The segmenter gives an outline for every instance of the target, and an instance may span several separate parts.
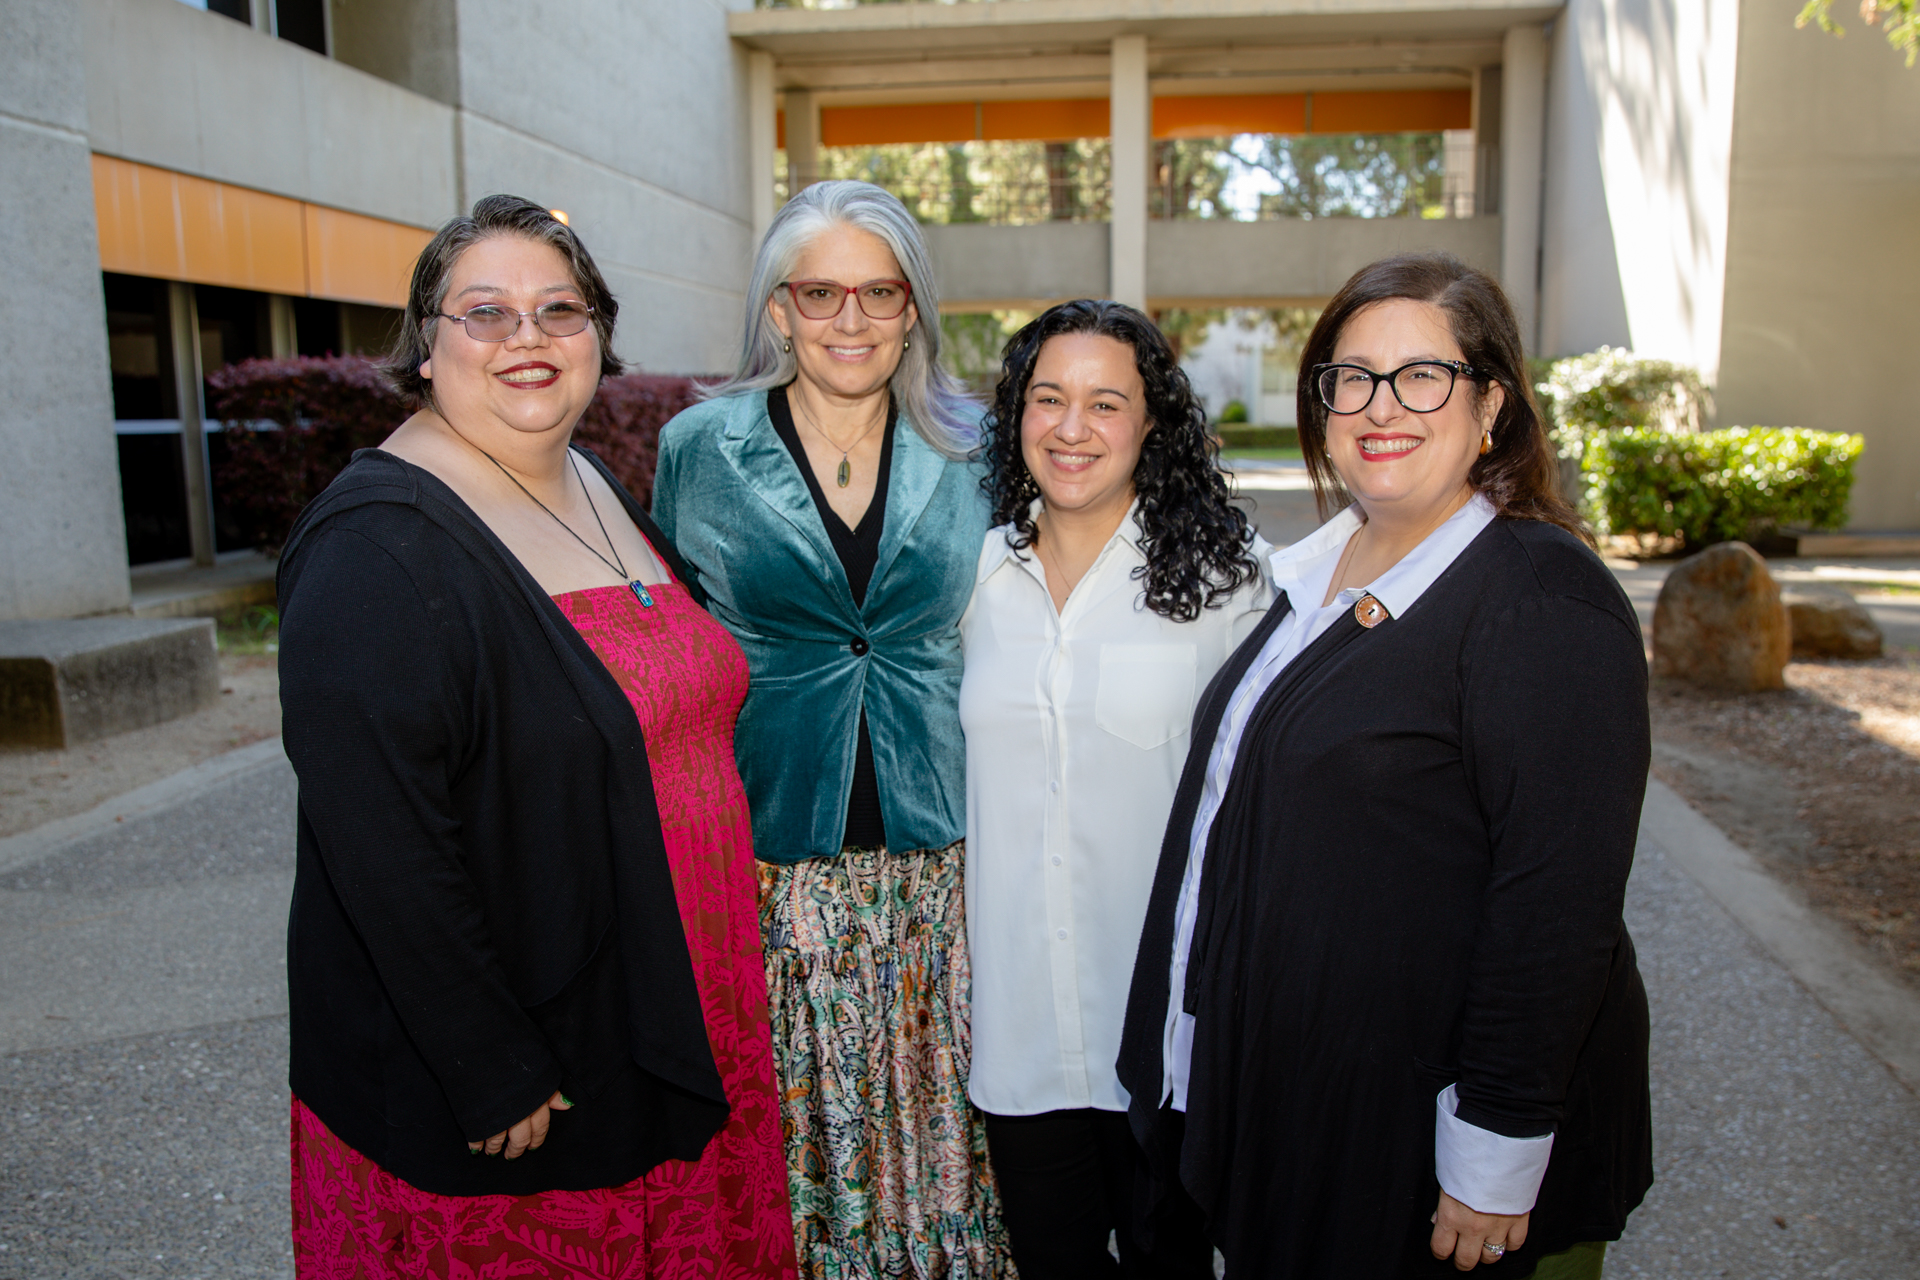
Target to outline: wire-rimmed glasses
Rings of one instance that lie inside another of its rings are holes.
[[[847,296],[852,295],[863,313],[871,320],[888,320],[900,317],[912,295],[909,281],[894,279],[876,279],[854,286],[847,286],[831,280],[805,280],[784,282],[779,286],[788,290],[801,314],[811,320],[832,320],[842,312]]]
[[[1322,403],[1334,414],[1348,415],[1364,411],[1372,401],[1380,382],[1388,383],[1399,403],[1410,412],[1426,414],[1439,410],[1449,401],[1457,376],[1478,377],[1476,369],[1460,361],[1418,361],[1382,374],[1353,364],[1322,364],[1313,367],[1314,386]]]
[[[549,337],[560,338],[582,333],[591,322],[593,309],[577,301],[557,300],[542,305],[531,312],[519,312],[502,304],[484,303],[472,307],[463,315],[440,314],[441,318],[461,323],[469,337],[483,342],[504,342],[518,332],[521,322],[531,316],[539,329]]]

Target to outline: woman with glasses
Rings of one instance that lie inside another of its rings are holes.
[[[987,533],[963,630],[966,662],[960,705],[968,758],[968,920],[973,966],[971,1097],[983,1111],[1015,1260],[1023,1280],[1078,1280],[1113,1275],[1213,1280],[1213,1248],[1189,1199],[1177,1195],[1156,1208],[1149,1233],[1135,1219],[1135,1180],[1143,1165],[1126,1120],[1127,1098],[1114,1073],[1129,976],[1196,699],[1222,663],[1258,622],[1273,594],[1260,565],[1269,549],[1232,505],[1204,413],[1165,339],[1147,316],[1115,302],[1073,301],[1044,312],[1011,339],[986,430],[996,527]]]
[[[868,183],[837,181],[806,186],[777,213],[753,265],[740,361],[735,374],[661,432],[654,515],[680,548],[747,655],[752,677],[735,742],[752,812],[774,1042],[800,1269],[808,1277],[998,1277],[1007,1254],[979,1116],[967,1103],[969,974],[963,915],[964,752],[958,715],[960,629],[988,511],[969,457],[978,444],[977,409],[937,363],[940,327],[931,268],[916,222],[898,200]]]
[[[1644,652],[1636,615],[1556,489],[1556,465],[1530,394],[1513,312],[1493,280],[1446,255],[1405,255],[1362,268],[1328,305],[1304,348],[1299,396],[1300,439],[1328,524],[1272,559],[1277,602],[1203,697],[1165,840],[1132,985],[1119,1064],[1134,1123],[1165,1180],[1177,1179],[1203,1209],[1230,1274],[1293,1278],[1444,1275],[1489,1264],[1498,1276],[1591,1277],[1651,1181],[1646,1001],[1621,913],[1650,753]]]
[[[738,644],[708,616],[677,552],[603,465],[569,440],[602,377],[620,371],[611,347],[617,304],[579,238],[541,206],[494,195],[442,228],[420,256],[387,373],[417,411],[376,450],[363,451],[300,517],[280,557],[283,737],[300,782],[296,880],[289,929],[294,1254],[299,1275],[792,1276],[794,1265],[753,884],[750,824],[731,739],[748,672]]]

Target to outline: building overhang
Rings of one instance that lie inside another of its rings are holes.
[[[1529,0],[1215,0],[978,0],[972,3],[892,3],[841,9],[757,9],[729,14],[729,32],[741,45],[773,55],[777,89],[809,89],[833,104],[932,101],[963,95],[974,99],[1097,96],[1105,92],[1111,42],[1118,35],[1143,35],[1149,40],[1149,72],[1156,93],[1260,93],[1322,90],[1459,87],[1475,69],[1500,63],[1506,29],[1548,22],[1564,6]]]

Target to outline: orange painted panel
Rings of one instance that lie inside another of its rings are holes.
[[[310,204],[304,206],[309,293],[320,297],[394,307],[404,307],[414,263],[432,236],[430,231]]]
[[[1065,141],[1085,137],[1105,137],[1110,133],[1111,111],[1107,98],[1009,101],[989,101],[981,103],[981,138],[994,140]]]
[[[874,145],[892,143],[955,142],[974,140],[977,133],[976,104],[970,101],[825,108],[821,110],[821,146]]]
[[[92,163],[103,269],[125,273],[298,295],[307,292],[300,202],[128,161],[95,155]]]
[[[1157,138],[1213,138],[1244,134],[1297,134],[1306,132],[1306,93],[1284,94],[1180,96],[1158,97],[1153,100],[1153,136]]]
[[[1310,131],[1315,134],[1422,132],[1471,128],[1471,93],[1467,90],[1407,90],[1399,91],[1312,93]]]

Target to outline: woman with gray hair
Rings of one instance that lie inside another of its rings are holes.
[[[896,198],[868,183],[839,181],[805,187],[777,214],[754,263],[737,372],[662,430],[653,514],[699,576],[714,613],[745,649],[752,677],[734,741],[752,812],[774,1051],[802,1276],[999,1277],[1010,1265],[980,1117],[967,1102],[969,973],[962,896],[965,755],[958,715],[960,630],[990,512],[973,465],[979,412],[940,365],[936,284],[916,222]]]

